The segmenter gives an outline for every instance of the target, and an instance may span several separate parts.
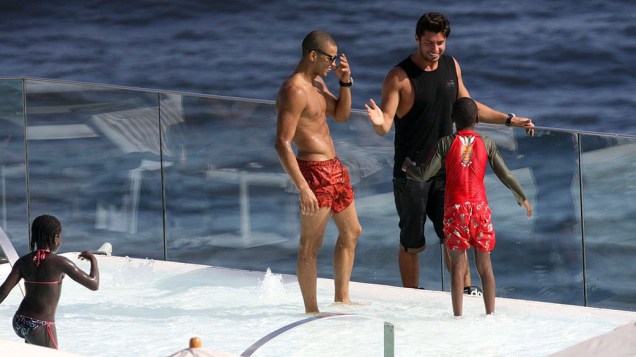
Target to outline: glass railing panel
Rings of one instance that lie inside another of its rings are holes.
[[[512,194],[490,170],[486,178],[486,184],[498,243],[491,257],[497,283],[497,296],[582,305],[584,301],[583,296],[580,215],[579,185],[577,156],[578,142],[575,134],[555,131],[537,130],[534,137],[527,136],[523,130],[483,125],[478,130],[494,139],[507,165],[523,187],[534,210],[534,217],[528,220],[524,209],[516,204]]]
[[[583,184],[584,219],[585,237],[588,306],[636,310],[636,285],[633,280],[636,275],[636,219],[636,166],[633,159],[636,148],[636,138],[607,137],[588,135],[581,135],[582,151],[581,161]]]
[[[275,272],[295,273],[295,260],[298,237],[298,223],[297,198],[286,175],[281,169],[274,147],[276,115],[273,104],[211,97],[167,95],[162,97],[170,106],[162,105],[162,118],[174,116],[165,131],[166,154],[164,164],[166,188],[166,223],[169,259],[262,271],[269,267]]]
[[[294,274],[299,231],[297,194],[281,167],[273,147],[276,113],[272,103],[258,103],[235,99],[171,95],[163,103],[172,103],[173,107],[162,107],[162,118],[179,112],[183,118],[165,130],[167,147],[165,168],[167,233],[170,259],[256,270],[271,268],[274,272]],[[511,193],[489,172],[487,182],[499,240],[494,262],[501,296],[526,298],[530,295],[537,299],[582,304],[581,284],[580,235],[577,230],[579,207],[578,202],[575,151],[575,135],[564,133],[538,132],[536,138],[529,138],[510,129],[496,126],[483,126],[479,128],[494,138],[538,211],[536,219],[527,220],[523,209],[516,206]],[[358,244],[352,280],[401,286],[397,261],[398,229],[392,190],[393,135],[376,136],[364,112],[355,111],[347,124],[329,122],[338,155],[350,172],[356,196],[356,207],[364,232]],[[420,255],[420,286],[429,289],[449,289],[449,278],[441,262],[441,253],[437,238],[429,222],[427,226],[428,249]],[[332,277],[333,249],[337,236],[335,225],[329,223],[318,259],[319,276]],[[552,229],[558,223],[569,227],[569,240],[555,239]],[[559,151],[549,160],[541,160],[552,149]],[[565,258],[568,251],[578,258],[574,262]],[[474,285],[480,284],[477,272],[473,270]],[[563,243],[559,246],[552,244],[552,240]],[[506,268],[511,263],[519,269]]]
[[[0,198],[0,225],[12,242],[19,255],[29,252],[29,236],[27,220],[26,177],[24,146],[24,117],[22,87],[22,81],[18,79],[2,79],[0,83]]]
[[[162,108],[162,118],[164,111],[180,113],[183,118],[166,130],[166,141],[170,154],[166,156],[165,170],[166,190],[166,216],[169,257],[176,260],[263,271],[270,267],[274,272],[295,274],[299,233],[298,193],[282,168],[274,149],[276,125],[276,112],[273,104],[223,98],[169,95],[173,108]],[[401,285],[397,265],[397,222],[393,200],[391,179],[392,161],[392,137],[379,137],[373,131],[365,115],[353,113],[350,123],[329,122],[338,155],[349,170],[356,195],[356,205],[365,232],[358,246],[358,253],[352,276],[352,280]],[[337,230],[330,221],[318,259],[319,276],[332,277],[333,250],[337,237]],[[431,253],[436,262],[430,275],[439,279],[439,257]]]
[[[21,80],[1,80],[0,114],[3,155],[1,220],[19,252],[28,250],[26,186],[29,182],[30,220],[43,213],[58,215],[64,226],[64,251],[94,249],[106,240],[114,244],[114,254],[164,259],[164,248],[170,260],[294,274],[299,234],[298,194],[280,165],[274,147],[276,112],[273,102],[233,98],[162,93],[112,87],[41,80],[26,80],[28,166],[24,164],[24,133]],[[512,172],[519,179],[535,209],[535,218],[527,220],[523,209],[516,205],[512,195],[489,170],[486,179],[498,244],[492,256],[498,296],[582,305],[586,302],[583,288],[586,281],[588,305],[632,309],[636,295],[630,279],[636,269],[631,263],[635,250],[630,217],[634,216],[634,167],[629,159],[636,139],[582,135],[583,211],[581,205],[577,133],[541,128],[532,139],[521,130],[481,124],[478,131],[493,138]],[[375,134],[364,111],[355,110],[348,123],[329,122],[337,153],[351,174],[363,234],[358,243],[352,280],[401,286],[397,258],[399,232],[392,191],[393,132],[381,137]],[[431,224],[427,223],[427,250],[420,255],[420,286],[429,289],[449,289],[449,277],[441,262],[441,250]],[[329,223],[318,260],[319,276],[332,277],[333,249],[338,235],[334,225]],[[477,272],[473,269],[473,284],[480,285]],[[583,275],[583,261],[587,261],[587,275]],[[168,247],[164,247],[164,224]],[[585,212],[582,228],[581,212]]]
[[[53,214],[62,221],[64,236],[63,251],[96,249],[105,241],[113,244],[114,254],[154,258],[163,258],[162,206],[158,109],[158,97],[156,93],[87,85],[34,80],[25,80],[28,132],[28,158],[31,220],[40,214]]]

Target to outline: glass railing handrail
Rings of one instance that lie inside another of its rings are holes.
[[[34,77],[17,77],[13,78],[5,77],[0,77],[0,80],[5,80],[9,79],[18,80],[24,80],[53,83],[57,84],[74,85],[86,87],[94,87],[107,89],[133,91],[140,92],[161,94],[170,95],[177,95],[192,96],[204,98],[241,101],[242,102],[265,104],[274,104],[275,102],[271,100],[265,100],[250,98],[228,96],[181,91],[170,90],[138,87],[119,85],[107,84],[88,82],[65,80],[50,79]]]

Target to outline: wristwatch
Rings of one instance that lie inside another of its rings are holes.
[[[354,78],[350,77],[350,81],[348,83],[344,82],[343,82],[339,80],[339,85],[342,87],[351,87],[353,84],[353,79]]]
[[[516,116],[514,113],[511,113],[507,114],[507,117],[505,123],[506,126],[509,127],[511,126],[511,121],[513,117],[517,117]]]

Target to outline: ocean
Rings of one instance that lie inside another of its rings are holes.
[[[610,133],[636,134],[636,121],[631,119],[636,103],[636,2],[624,0],[594,1],[563,1],[539,0],[530,2],[494,1],[324,1],[177,1],[155,0],[125,1],[88,0],[80,2],[8,1],[0,2],[1,36],[0,76],[25,76],[270,100],[274,100],[280,83],[293,71],[300,55],[300,42],[309,31],[318,29],[329,32],[349,59],[355,83],[353,90],[353,107],[361,110],[371,97],[379,101],[382,81],[389,69],[415,50],[414,31],[419,15],[429,11],[438,11],[447,15],[453,28],[446,51],[460,62],[465,83],[472,97],[498,110],[532,118],[538,126]],[[335,86],[336,82],[332,74],[327,82]]]

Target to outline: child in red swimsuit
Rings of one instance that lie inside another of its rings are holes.
[[[55,217],[47,215],[41,215],[34,220],[31,228],[32,232],[31,247],[32,252],[18,259],[5,281],[0,287],[0,304],[20,280],[24,278],[26,294],[14,316],[13,323],[14,330],[19,337],[24,338],[26,343],[58,349],[58,345],[55,324],[55,313],[61,293],[62,279],[67,275],[80,284],[92,290],[97,290],[99,286],[99,272],[96,258],[91,252],[85,251],[79,254],[80,259],[89,260],[91,264],[90,274],[86,274],[67,258],[56,254],[61,245],[62,239],[62,232],[61,223]]]
[[[432,177],[444,166],[446,170],[446,183],[444,221],[444,243],[451,257],[451,293],[454,316],[461,316],[463,303],[463,277],[467,268],[465,259],[460,259],[465,251],[472,246],[475,248],[475,262],[483,287],[483,297],[487,315],[495,312],[495,281],[489,253],[494,249],[496,241],[484,183],[485,170],[488,162],[502,183],[512,191],[519,205],[523,205],[529,218],[533,215],[532,208],[518,182],[508,170],[493,141],[487,137],[482,137],[473,130],[478,120],[478,109],[476,103],[468,97],[457,99],[453,106],[452,117],[457,129],[455,134],[441,138],[436,145],[434,155],[429,164],[417,167],[408,157],[402,167],[408,177],[416,180],[427,181]]]

